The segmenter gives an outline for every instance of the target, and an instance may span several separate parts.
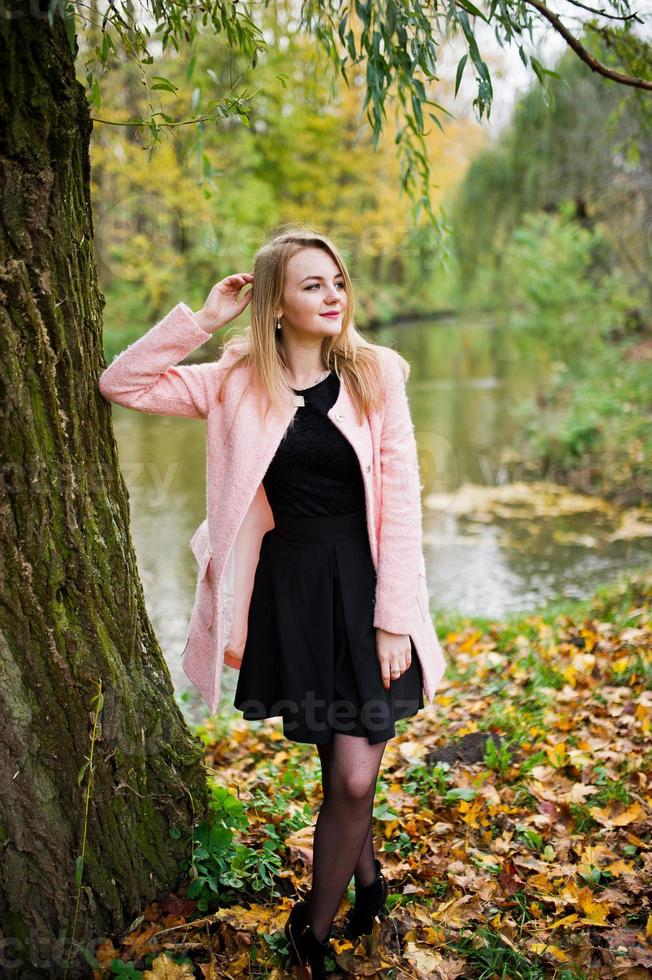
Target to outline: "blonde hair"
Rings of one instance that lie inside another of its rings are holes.
[[[220,393],[231,372],[244,364],[250,368],[250,377],[247,387],[253,384],[257,397],[267,395],[266,413],[272,405],[281,412],[291,403],[293,392],[283,373],[287,363],[276,325],[275,313],[282,299],[287,263],[291,257],[304,248],[321,248],[333,258],[339,269],[345,284],[346,300],[341,329],[337,335],[324,337],[321,350],[323,370],[334,370],[346,387],[357,410],[360,424],[368,412],[378,407],[384,396],[382,364],[376,352],[379,345],[369,341],[358,332],[353,319],[353,286],[346,264],[333,242],[326,236],[304,225],[291,225],[288,230],[278,231],[262,245],[256,254],[253,267],[253,294],[250,302],[251,322],[241,334],[230,337],[222,349],[233,353],[237,359],[226,369]],[[410,369],[409,363],[401,357],[406,380]]]

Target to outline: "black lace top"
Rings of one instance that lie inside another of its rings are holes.
[[[326,414],[338,398],[340,381],[336,373],[332,370],[326,378],[309,388],[293,391],[304,396],[305,405],[297,408],[293,423],[287,431],[263,479],[263,483],[273,514],[282,513],[297,516],[333,515],[365,510],[365,490],[357,456],[350,443]]]

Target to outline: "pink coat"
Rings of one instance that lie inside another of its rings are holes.
[[[180,361],[212,336],[201,328],[187,305],[179,302],[157,325],[115,358],[98,379],[102,396],[123,406],[153,414],[205,419],[207,424],[207,517],[198,527],[189,543],[198,565],[198,579],[182,669],[197,688],[213,714],[217,709],[224,663],[237,669],[245,647],[249,606],[262,536],[275,525],[262,480],[297,406],[293,404],[280,414],[270,409],[266,424],[250,391],[243,397],[248,371],[245,366],[235,369],[225,387],[222,402],[216,401],[224,370],[236,357],[227,351],[216,361],[195,365],[178,365]],[[379,345],[386,378],[386,392],[382,407],[359,424],[353,403],[344,384],[327,415],[349,441],[358,456],[365,488],[367,528],[377,578],[373,625],[390,632],[411,635],[422,668],[426,701],[432,701],[446,666],[432,621],[422,546],[421,489],[416,444],[402,369],[395,351]]]

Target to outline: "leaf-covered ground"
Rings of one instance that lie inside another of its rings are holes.
[[[390,916],[376,923],[373,935],[356,948],[336,936],[353,894],[351,885],[335,923],[333,975],[393,978],[643,978],[652,976],[652,735],[652,632],[650,621],[652,578],[643,576],[602,591],[590,601],[500,623],[476,620],[437,621],[450,666],[436,701],[415,717],[398,723],[398,734],[385,750],[375,800],[375,846],[390,885]],[[212,819],[197,829],[188,868],[192,883],[146,908],[118,947],[107,943],[96,951],[95,977],[285,978],[283,927],[296,896],[309,891],[312,831],[321,800],[319,760],[315,748],[285,740],[278,720],[262,724],[204,725],[200,731],[206,745],[206,763],[214,772]]]

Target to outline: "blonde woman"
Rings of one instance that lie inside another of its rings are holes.
[[[208,516],[190,541],[199,566],[197,592],[184,655],[184,668],[214,713],[217,708],[223,664],[239,671],[234,703],[246,719],[281,717],[286,738],[318,747],[324,794],[314,833],[312,884],[309,899],[295,903],[285,927],[291,963],[310,966],[313,978],[323,978],[334,918],[353,874],[357,895],[344,932],[351,939],[371,930],[374,915],[386,909],[387,886],[373,848],[372,816],[375,787],[384,750],[398,719],[415,715],[434,696],[445,665],[430,615],[423,554],[419,468],[413,427],[405,387],[409,365],[395,350],[368,341],[354,328],[352,283],[345,263],[331,239],[303,226],[277,233],[258,250],[251,273],[234,274],[216,283],[199,312],[181,303],[103,371],[99,388],[108,399],[142,411],[206,419]],[[242,313],[251,301],[251,322],[241,335],[230,338],[217,362],[180,366],[179,361]]]

